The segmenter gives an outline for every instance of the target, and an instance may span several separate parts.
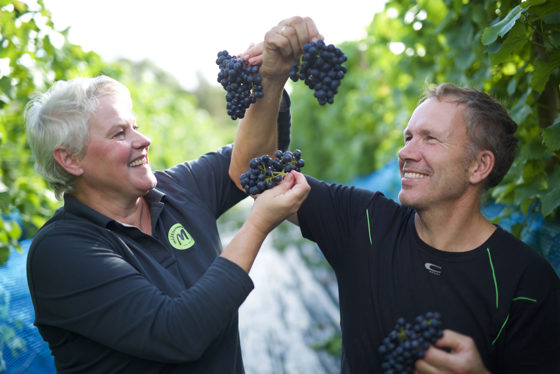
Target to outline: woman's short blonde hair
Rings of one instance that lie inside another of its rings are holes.
[[[74,176],[66,171],[53,157],[53,152],[56,147],[63,146],[69,151],[71,155],[80,159],[85,155],[89,137],[89,120],[97,105],[99,98],[108,95],[124,95],[130,99],[129,90],[121,83],[110,77],[102,75],[94,78],[77,78],[66,81],[58,81],[46,92],[36,96],[26,105],[24,115],[26,126],[27,140],[30,146],[35,163],[35,168],[50,184],[54,191],[57,198],[61,199],[65,193],[72,193]]]

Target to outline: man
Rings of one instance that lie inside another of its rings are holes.
[[[394,327],[399,317],[412,322],[416,316],[430,312],[439,312],[445,330],[442,338],[429,348],[415,366],[416,373],[560,373],[560,281],[550,265],[532,249],[499,227],[489,222],[480,212],[480,200],[485,191],[500,182],[513,162],[517,141],[514,136],[517,126],[501,105],[484,93],[443,83],[430,92],[415,110],[404,132],[404,146],[398,153],[401,176],[400,205],[378,193],[348,186],[326,183],[307,176],[312,191],[292,220],[300,225],[303,236],[317,243],[336,273],[339,291],[343,350],[342,373],[382,373],[378,347]]]

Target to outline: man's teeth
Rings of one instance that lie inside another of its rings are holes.
[[[139,166],[145,163],[145,158],[140,158],[142,159],[139,159],[130,163],[129,166],[133,167],[135,166]]]
[[[407,172],[403,174],[405,178],[416,179],[424,178],[425,176],[425,175],[417,173]]]

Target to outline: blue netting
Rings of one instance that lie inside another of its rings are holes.
[[[0,266],[0,345],[2,349],[0,359],[0,373],[19,374],[44,374],[55,373],[53,360],[47,344],[42,338],[33,323],[34,319],[34,312],[26,280],[26,259],[31,239],[21,241],[22,253],[12,251],[8,260],[4,265]]]

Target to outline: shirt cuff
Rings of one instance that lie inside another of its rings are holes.
[[[291,141],[291,113],[290,109],[291,105],[291,101],[289,95],[285,89],[282,95],[282,100],[280,106],[277,122],[278,136],[278,149],[284,151],[289,150],[290,145]]]

